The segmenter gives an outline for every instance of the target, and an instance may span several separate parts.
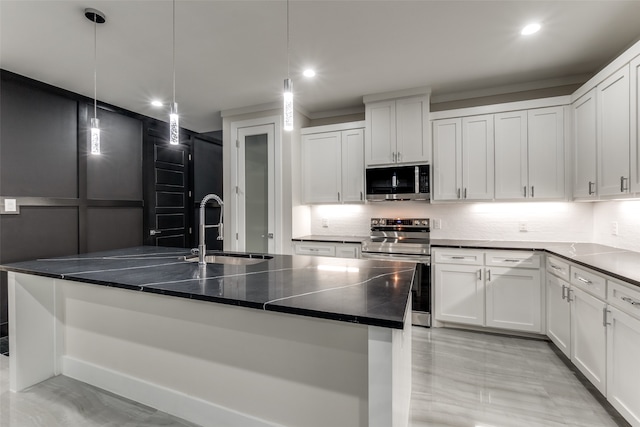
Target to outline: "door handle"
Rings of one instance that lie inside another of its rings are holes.
[[[464,191],[464,199],[468,198],[467,197],[467,189],[465,186]]]
[[[457,190],[457,198],[460,199],[461,197],[461,190],[459,187]]]
[[[161,234],[163,232],[160,230],[153,230],[153,229],[149,231],[150,236],[153,236]]]
[[[562,299],[565,300],[567,298],[566,294],[567,286],[563,284],[562,287]]]
[[[527,186],[522,187],[524,188],[524,196],[526,199],[527,195]]]
[[[531,196],[533,199],[534,195],[534,187],[532,184],[531,189]]]
[[[360,191],[360,200],[363,200],[363,193],[364,192]]]
[[[491,274],[489,269],[487,269],[486,274],[486,281],[489,282],[491,281]]]
[[[590,195],[594,194],[594,190],[592,188],[595,183],[596,182],[589,181],[588,184],[588,194]]]
[[[392,154],[392,158],[394,163],[397,161],[396,158],[396,154],[394,151]]]
[[[611,312],[609,310],[608,311],[606,307],[607,306],[603,307],[603,327],[606,327],[607,325],[611,325],[611,323],[607,322],[607,313]]]
[[[400,162],[401,160],[401,153],[399,152],[397,152],[397,161]]]

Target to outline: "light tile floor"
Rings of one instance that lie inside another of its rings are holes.
[[[447,329],[413,327],[413,393],[411,405],[411,427],[543,427],[577,426],[588,427],[628,426],[619,416],[609,414],[607,410],[581,382],[580,375],[573,372],[555,353],[548,342]],[[8,390],[9,380],[8,358],[0,355],[0,427],[23,427],[164,426],[185,427],[193,424],[63,376],[50,379],[21,393],[12,393]]]

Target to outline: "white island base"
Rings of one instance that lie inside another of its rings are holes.
[[[55,375],[66,375],[203,426],[390,427],[408,427],[411,387],[411,329],[406,320],[404,330],[363,325],[192,300],[32,275],[9,272],[10,334],[10,389],[15,393]]]

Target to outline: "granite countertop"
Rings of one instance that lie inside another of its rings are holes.
[[[153,247],[137,247],[127,249],[15,263],[1,266],[0,270],[23,273],[145,292],[306,316],[399,329],[403,328],[415,268],[413,263],[303,256],[273,255],[271,259],[252,265],[208,264],[203,272],[196,262],[186,262],[181,258],[191,253],[188,249]]]
[[[341,243],[354,243],[359,244],[364,241],[369,239],[369,236],[341,236],[319,235],[309,235],[300,237],[292,238],[292,241],[309,242],[318,242]]]
[[[476,249],[501,249],[524,250],[535,250],[544,251],[556,256],[634,285],[640,286],[640,253],[599,244],[571,242],[537,242],[513,241],[479,240],[431,239],[431,247],[452,247]]]

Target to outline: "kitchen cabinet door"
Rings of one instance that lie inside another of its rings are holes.
[[[607,399],[625,418],[629,423],[635,426],[640,426],[640,394],[637,389],[640,382],[640,370],[637,363],[640,359],[640,320],[629,315],[613,307],[609,306],[610,313],[608,318],[607,337]]]
[[[342,172],[341,177],[342,189],[340,200],[344,202],[364,202],[364,173],[365,169],[364,164],[364,129],[355,129],[353,130],[342,131]]]
[[[540,270],[534,269],[496,267],[486,268],[485,286],[486,298],[486,326],[504,329],[539,333],[543,332],[541,326],[541,279]]]
[[[527,111],[515,111],[517,112],[502,113],[494,115],[495,143],[495,199],[500,200],[526,199],[528,193],[527,148]]]
[[[458,200],[461,196],[462,170],[462,120],[458,118],[451,119],[437,120],[432,122],[433,132],[434,155],[433,172],[433,182],[431,195],[433,200]]]
[[[395,100],[371,103],[366,105],[365,116],[366,122],[365,149],[365,160],[366,166],[375,166],[396,163],[396,104]]]
[[[527,126],[528,182],[529,186],[528,197],[543,199],[563,199],[565,195],[564,138],[564,107],[550,107],[531,110],[528,111]]]
[[[435,319],[440,321],[482,326],[484,322],[484,289],[483,270],[481,266],[458,265],[452,264],[436,264],[435,269]]]
[[[573,115],[574,143],[574,149],[575,153],[574,160],[573,193],[573,197],[582,199],[595,198],[597,195],[596,189],[597,169],[597,138],[596,123],[597,119],[596,100],[596,89],[594,88],[574,102],[572,106]]]
[[[431,148],[429,144],[428,127],[428,113],[429,105],[425,97],[412,97],[397,99],[395,108],[396,118],[396,163],[423,163],[429,161]]]
[[[598,157],[598,196],[617,196],[628,193],[630,177],[630,91],[629,65],[619,70],[597,86],[597,103]]]
[[[483,116],[467,117],[462,120],[462,198],[473,200],[491,200],[494,196],[494,115],[485,115]]]
[[[566,297],[569,286],[567,282],[550,274],[546,274],[546,312],[547,316],[546,321],[547,335],[551,340],[567,357],[571,357],[571,319],[570,304]]]
[[[630,62],[630,71],[631,77],[630,81],[631,89],[630,93],[631,95],[630,133],[631,155],[631,192],[640,193],[640,55]]]
[[[341,161],[342,154],[341,141],[341,132],[328,132],[316,134],[303,135],[302,140],[303,164],[304,196],[305,203],[340,203],[341,179],[342,168]]]
[[[571,361],[589,380],[602,394],[606,396],[606,329],[604,325],[604,319],[606,303],[571,285],[570,293],[571,307]]]

